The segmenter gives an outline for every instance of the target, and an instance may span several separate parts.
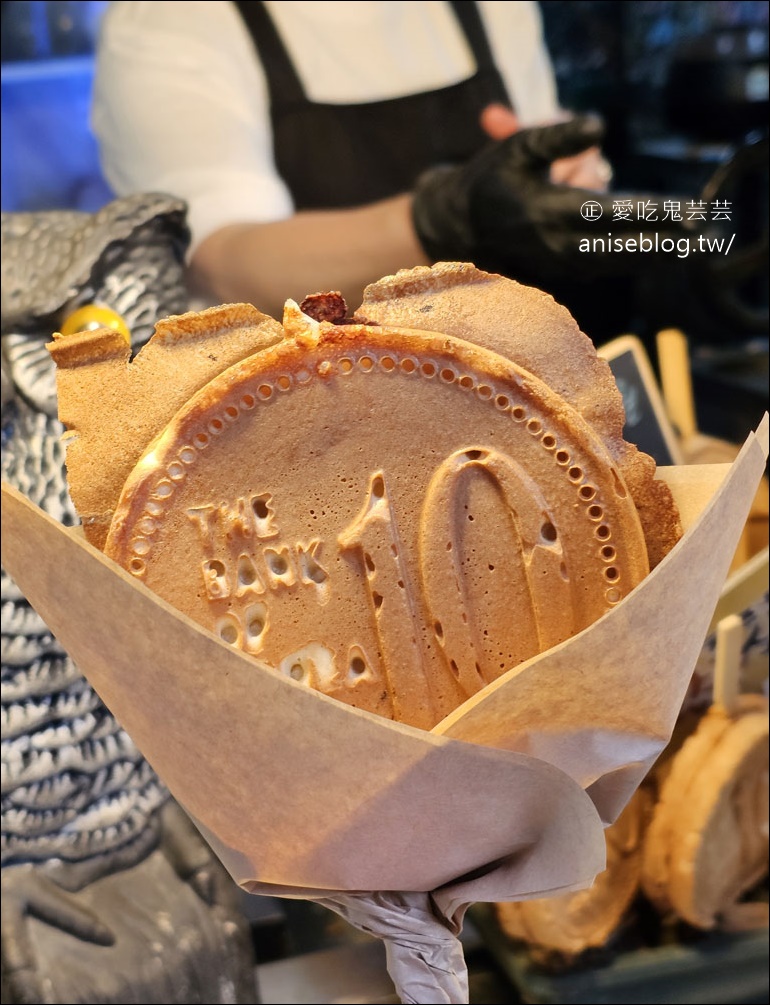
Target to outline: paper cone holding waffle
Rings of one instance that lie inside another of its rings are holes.
[[[3,563],[29,599],[244,888],[257,893],[318,899],[387,941],[391,974],[403,1001],[467,1001],[467,986],[458,935],[466,906],[474,901],[513,900],[586,886],[604,866],[603,826],[616,819],[669,738],[766,461],[767,424],[750,436],[734,465],[662,470],[622,439],[623,405],[607,367],[567,313],[545,295],[461,263],[396,274],[371,287],[352,321],[326,309],[332,297],[287,304],[283,325],[242,304],[168,319],[134,360],[112,332],[87,332],[54,341],[61,419],[69,430],[68,478],[86,536],[64,530],[12,490],[4,488]]]

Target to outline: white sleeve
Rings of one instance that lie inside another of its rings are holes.
[[[275,170],[265,79],[238,13],[230,3],[129,2],[111,4],[102,21],[95,75],[91,121],[99,145],[104,175],[118,196],[140,191],[162,191],[188,201],[192,248],[221,225],[247,221],[264,222],[289,217],[293,211],[291,195]]]
[[[499,2],[495,0],[481,0],[479,6],[496,65],[501,73],[522,126],[529,126],[552,122],[561,117],[555,77],[543,34],[542,19],[538,4],[534,2]]]

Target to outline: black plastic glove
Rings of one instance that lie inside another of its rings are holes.
[[[686,223],[613,224],[614,197],[584,189],[554,184],[548,178],[552,161],[578,154],[602,142],[603,123],[594,116],[581,116],[551,126],[526,129],[488,147],[463,165],[433,167],[418,179],[413,198],[413,221],[419,240],[432,260],[465,260],[530,281],[630,274],[651,263],[652,256],[621,250],[587,253],[585,241],[608,235],[652,233],[680,239],[687,231]],[[601,207],[601,219],[585,219],[580,210],[590,200]],[[646,197],[634,194],[635,201]]]

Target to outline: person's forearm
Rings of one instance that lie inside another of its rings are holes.
[[[285,220],[261,224],[247,223],[227,226],[206,238],[194,252],[191,262],[191,280],[208,296],[219,302],[251,302],[265,313],[280,318],[287,297],[299,301],[309,293],[340,290],[352,311],[360,304],[364,286],[399,269],[427,263],[427,258],[415,234],[411,220],[411,196],[403,195],[382,202],[347,210],[305,211]]]

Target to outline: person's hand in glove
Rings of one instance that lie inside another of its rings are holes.
[[[611,165],[604,157],[601,148],[597,145],[584,150],[576,155],[556,160],[550,166],[550,181],[555,184],[563,184],[606,193],[613,175]],[[479,124],[490,139],[500,141],[506,139],[523,128],[517,114],[508,106],[501,103],[491,103],[484,108],[479,118]],[[552,125],[557,121],[563,121],[571,117],[565,113],[558,119],[554,119]]]
[[[603,133],[602,123],[594,116],[580,116],[554,125],[525,129],[489,146],[464,165],[431,168],[418,179],[413,198],[413,222],[420,242],[432,260],[466,260],[532,283],[556,279],[630,274],[652,263],[652,255],[617,249],[603,253],[586,250],[586,239],[607,236],[607,223],[620,235],[623,229],[613,221],[613,198],[603,193],[551,181],[552,162],[572,157],[600,144]],[[653,231],[676,240],[685,236],[687,223],[644,221],[635,224],[630,236],[648,235]],[[585,219],[580,210],[589,200],[599,205],[602,223],[597,218]],[[640,201],[649,197],[636,194],[632,199]]]

